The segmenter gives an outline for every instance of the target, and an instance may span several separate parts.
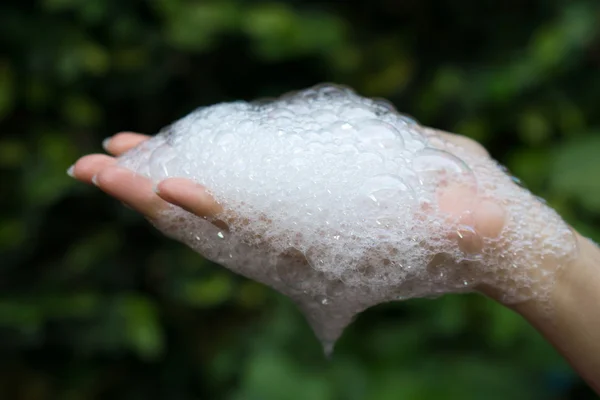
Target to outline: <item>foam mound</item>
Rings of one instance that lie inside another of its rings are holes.
[[[155,223],[162,232],[185,243],[199,253],[237,273],[263,283],[287,295],[297,303],[326,347],[330,348],[355,315],[369,307],[387,301],[471,291],[483,284],[498,290],[504,302],[520,302],[534,297],[544,299],[552,285],[554,272],[573,257],[577,249],[572,231],[552,209],[513,181],[503,168],[490,158],[445,140],[444,136],[397,112],[388,102],[361,97],[349,88],[324,84],[267,101],[224,103],[196,110],[121,157],[120,164],[157,182],[172,177],[185,177],[205,186],[226,211],[217,218],[228,222],[226,230],[174,206]],[[484,236],[473,223],[470,201],[477,202],[487,198],[503,208],[505,222],[498,235]],[[440,206],[440,189],[460,186],[462,207],[458,212],[449,212]],[[460,246],[465,237],[476,251]]]

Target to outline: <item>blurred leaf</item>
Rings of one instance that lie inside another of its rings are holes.
[[[439,301],[438,307],[436,307],[434,321],[434,329],[436,333],[443,335],[454,335],[464,330],[467,322],[466,303],[465,304],[466,298],[455,296],[446,296]]]
[[[382,361],[387,361],[387,366],[392,366],[399,360],[414,360],[418,358],[421,351],[426,346],[427,340],[435,333],[429,333],[424,334],[422,330],[422,324],[414,322],[410,323],[405,322],[401,324],[383,324],[373,327],[370,333],[369,340],[365,343],[370,354]]]
[[[89,236],[83,237],[79,240],[74,242],[66,254],[63,261],[65,265],[69,267],[72,272],[83,272],[89,268],[99,259],[101,259],[116,248],[120,240],[119,232],[109,228],[105,228]]]
[[[107,15],[108,8],[106,2],[102,0],[43,0],[42,3],[44,8],[49,11],[56,12],[72,10],[76,11],[79,17],[88,24],[93,24],[97,23]]]
[[[185,282],[181,296],[188,304],[195,306],[209,307],[220,304],[227,300],[231,292],[232,288],[231,278],[227,275],[223,273],[216,273],[209,277],[198,280]]]
[[[126,324],[124,327],[127,338],[131,346],[141,358],[148,360],[154,359],[163,353],[163,344],[164,340],[156,309],[152,303],[143,297],[135,295],[123,296],[118,304],[119,310],[121,312]]]
[[[43,321],[43,316],[39,306],[15,299],[2,299],[0,302],[0,326],[4,326],[13,327],[28,332],[34,332],[41,328]]]
[[[528,110],[521,114],[519,122],[519,133],[525,143],[532,145],[539,145],[545,142],[548,138],[550,134],[550,127],[548,122],[544,115],[538,111],[534,110]]]
[[[314,372],[298,370],[293,361],[278,353],[265,353],[253,357],[247,365],[247,374],[242,385],[243,394],[239,394],[234,398],[248,400],[280,399],[284,398],[289,400],[324,399],[330,398],[330,387],[324,376]]]
[[[586,46],[594,37],[593,33],[596,28],[596,20],[597,6],[590,6],[591,3],[579,2],[564,8],[554,21],[538,29],[530,42],[526,51],[509,58],[508,62],[502,67],[495,65],[493,69],[483,71],[472,83],[473,90],[483,86],[487,87],[489,96],[496,101],[505,102],[519,93],[537,86],[550,79],[563,70],[571,68],[585,53]]]
[[[277,58],[291,51],[296,51],[296,47],[290,46],[291,39],[296,28],[296,18],[293,12],[287,5],[280,3],[271,3],[251,8],[245,16],[243,26],[248,35],[255,39],[261,55],[268,58]]]
[[[238,11],[236,5],[229,1],[210,1],[194,3],[183,2],[179,3],[175,2],[171,4],[162,0],[161,2],[163,9],[168,10],[167,17],[167,31],[168,37],[174,46],[190,51],[204,51],[211,47],[218,36],[235,28],[238,17]]]
[[[367,398],[381,400],[409,399],[420,400],[427,400],[432,397],[427,394],[424,389],[426,385],[424,381],[423,376],[416,371],[412,371],[395,367],[377,371],[377,373],[373,378],[371,386],[371,390]]]
[[[98,122],[101,116],[101,111],[93,101],[93,100],[83,95],[74,95],[66,98],[64,102],[62,110],[68,122],[76,126],[90,126]]]
[[[553,66],[570,56],[573,51],[579,50],[593,37],[593,33],[597,19],[597,15],[591,7],[583,2],[579,4],[574,4],[570,7],[566,7],[560,17],[555,24],[544,27],[538,31],[531,44],[531,49],[532,57],[539,65],[547,67]]]
[[[24,172],[25,194],[24,200],[31,204],[40,205],[48,205],[57,199],[70,187],[74,185],[74,181],[66,175],[66,170],[76,157],[76,151],[74,146],[67,137],[54,132],[46,132],[46,134],[41,136],[37,144],[36,153],[30,157],[34,160]]]
[[[600,135],[597,134],[567,143],[556,150],[556,157],[553,164],[551,176],[551,180],[554,190],[559,191],[565,195],[571,196],[591,211],[600,212],[600,180],[598,176],[600,169]]]
[[[242,28],[247,35],[253,39],[258,54],[268,60],[277,60],[309,54],[330,53],[343,46],[345,38],[345,26],[341,20],[332,15],[321,13],[306,13],[298,12],[285,4],[279,3],[264,3],[247,10],[242,21]]]
[[[368,370],[363,363],[358,362],[354,357],[340,357],[334,354],[335,362],[331,367],[330,375],[331,379],[335,381],[336,392],[342,398],[346,400],[361,400],[367,398],[367,392],[369,379],[368,374]]]
[[[506,307],[502,307],[496,304],[490,304],[489,311],[489,318],[488,333],[491,343],[497,348],[507,348],[511,343],[519,338],[522,328],[526,323],[521,316]]]

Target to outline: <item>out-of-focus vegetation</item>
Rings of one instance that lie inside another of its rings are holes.
[[[349,84],[365,95],[386,97],[424,123],[477,138],[536,194],[542,196],[582,233],[600,240],[600,3],[596,0],[418,1],[324,1],[44,0],[4,0],[0,6],[0,278],[0,400],[82,399],[384,400],[391,399],[586,399],[594,397],[554,350],[516,315],[479,296],[449,296],[436,300],[417,300],[377,307],[362,315],[339,342],[333,361],[328,362],[300,314],[281,296],[202,260],[197,254],[156,234],[142,218],[98,192],[68,178],[64,171],[81,154],[101,151],[100,141],[120,129],[152,133],[200,105],[272,95],[326,81]]]

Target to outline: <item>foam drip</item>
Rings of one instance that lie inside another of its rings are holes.
[[[187,244],[199,253],[237,273],[266,284],[292,298],[306,316],[318,337],[330,348],[355,315],[369,307],[387,301],[472,291],[483,284],[498,290],[508,304],[535,298],[543,301],[552,287],[554,272],[576,255],[576,244],[571,230],[554,211],[513,181],[494,160],[445,140],[440,134],[397,112],[388,102],[361,97],[348,88],[324,84],[264,102],[256,103],[238,102],[218,104],[196,110],[120,158],[120,164],[157,182],[170,177],[185,177],[205,186],[226,211],[219,218],[228,222],[228,231],[173,206],[155,223],[162,232]],[[505,221],[499,235],[487,236],[475,222],[477,205],[486,200],[502,207]],[[448,211],[440,199],[440,193],[458,187],[460,195]]]

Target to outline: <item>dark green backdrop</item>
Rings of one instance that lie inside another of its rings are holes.
[[[594,398],[555,351],[517,316],[479,296],[449,296],[436,300],[419,300],[381,306],[364,313],[343,337],[332,362],[325,361],[318,343],[298,312],[281,296],[202,260],[198,255],[154,232],[141,218],[95,190],[69,179],[64,171],[81,154],[100,151],[101,139],[123,129],[152,133],[196,107],[222,101],[272,95],[326,81],[349,84],[365,95],[386,97],[424,123],[476,138],[537,194],[542,196],[581,232],[600,240],[600,3],[596,0],[411,0],[327,1],[41,0],[3,0],[0,9],[0,400],[162,399],[303,400],[585,399]]]

